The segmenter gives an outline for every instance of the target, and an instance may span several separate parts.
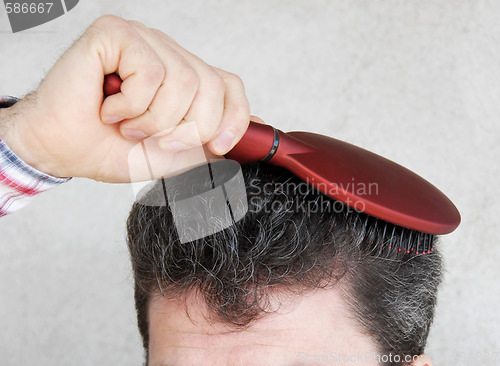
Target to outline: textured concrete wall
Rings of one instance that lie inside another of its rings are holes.
[[[427,351],[438,365],[499,365],[500,313],[498,284],[500,248],[496,243],[500,200],[497,191],[499,175],[500,97],[500,2],[471,0],[467,1],[416,0],[346,1],[249,0],[239,1],[81,1],[70,13],[42,26],[14,35],[10,32],[5,11],[0,9],[0,93],[21,96],[33,90],[61,53],[101,14],[111,13],[143,22],[166,32],[186,48],[212,64],[241,75],[254,113],[285,130],[304,129],[334,136],[372,150],[415,170],[443,190],[458,205],[464,220],[458,231],[441,239],[447,270]],[[135,324],[132,283],[124,238],[124,221],[133,198],[129,186],[101,184],[77,179],[45,194],[22,211],[0,220],[0,356],[2,365],[139,365],[143,357]]]

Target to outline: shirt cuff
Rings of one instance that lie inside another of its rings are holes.
[[[72,178],[58,178],[41,172],[27,164],[14,154],[4,142],[0,138],[0,217],[15,211],[25,206],[35,198],[40,193],[46,191],[70,180]],[[11,106],[17,102],[18,98],[7,96],[0,96],[0,108],[6,108]]]

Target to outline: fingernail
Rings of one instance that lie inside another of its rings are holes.
[[[115,115],[110,115],[108,116],[103,116],[102,121],[105,123],[114,123],[122,120],[123,118],[120,117]]]
[[[140,130],[130,129],[124,129],[122,132],[125,137],[129,139],[143,139],[147,137],[147,135],[141,131]]]
[[[173,151],[175,152],[185,150],[189,148],[189,146],[185,144],[178,141],[166,140],[168,141],[160,141],[159,144],[162,149]]]
[[[212,144],[214,148],[218,153],[222,154],[227,152],[234,142],[235,136],[232,132],[228,131],[224,131],[219,134],[213,142]]]

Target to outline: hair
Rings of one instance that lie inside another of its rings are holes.
[[[371,336],[382,355],[419,355],[423,353],[434,314],[438,286],[441,280],[442,264],[440,254],[433,247],[436,237],[400,227],[351,209],[314,189],[285,169],[263,163],[253,163],[242,167],[248,198],[248,211],[244,217],[233,225],[221,231],[187,243],[181,243],[168,205],[157,207],[143,204],[139,201],[134,203],[127,221],[128,241],[135,283],[135,300],[139,330],[142,337],[147,360],[149,343],[148,304],[151,296],[160,294],[174,299],[193,290],[203,299],[213,320],[241,329],[270,312],[269,298],[276,295],[299,296],[317,288],[327,288],[342,282],[344,297],[353,317],[364,332]],[[423,240],[426,247],[425,255],[414,253]],[[407,365],[403,363],[386,362],[385,365]]]

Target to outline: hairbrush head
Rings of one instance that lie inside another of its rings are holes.
[[[285,133],[268,125],[252,122],[240,142],[225,156],[242,164],[262,160],[287,169],[323,193],[359,211],[402,227],[430,234],[447,234],[456,229],[460,222],[460,214],[452,202],[437,188],[415,173],[381,156],[351,144],[327,136],[306,132],[291,132]]]

